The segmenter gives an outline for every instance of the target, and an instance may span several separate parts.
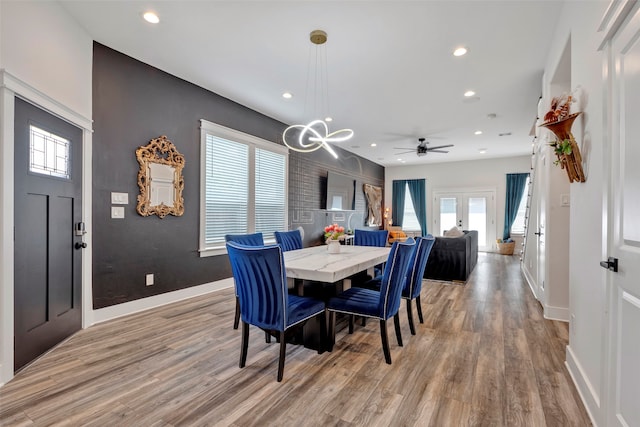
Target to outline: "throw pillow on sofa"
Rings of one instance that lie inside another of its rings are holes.
[[[450,229],[444,232],[444,237],[460,237],[464,235],[463,231],[461,230],[456,226],[455,226]]]

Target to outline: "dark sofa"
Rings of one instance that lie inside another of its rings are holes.
[[[436,237],[434,245],[429,256],[427,264],[425,269],[424,278],[437,280],[458,281],[466,281],[476,265],[478,256],[478,233],[475,229],[470,231],[464,230],[464,236],[458,237]]]

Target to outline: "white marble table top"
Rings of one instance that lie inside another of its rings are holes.
[[[390,247],[376,247],[341,245],[341,251],[337,254],[329,253],[326,245],[322,245],[284,252],[285,267],[288,278],[318,281],[330,283],[339,281],[359,272],[367,269],[386,261],[390,251]]]

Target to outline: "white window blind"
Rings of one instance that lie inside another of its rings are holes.
[[[280,154],[257,148],[255,158],[255,232],[262,232],[264,237],[267,239],[275,238],[274,231],[283,229],[283,224],[287,224],[286,199],[286,194],[285,157]]]
[[[280,146],[243,133],[202,120],[201,135],[202,146],[201,213],[200,252],[202,256],[221,254],[225,252],[225,235],[262,232],[265,242],[274,241],[274,230],[286,230],[288,214],[287,194],[288,188],[288,151]]]
[[[225,234],[243,234],[247,232],[248,226],[248,203],[249,187],[248,183],[249,171],[249,147],[245,144],[230,141],[207,134],[206,139],[205,226],[205,242],[207,247],[223,245]]]

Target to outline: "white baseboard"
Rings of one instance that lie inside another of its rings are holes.
[[[133,301],[99,309],[93,311],[93,324],[97,324],[120,317],[147,310],[171,303],[231,287],[234,285],[232,277],[218,281],[204,284],[166,293],[161,294]]]
[[[530,272],[522,262],[521,266],[521,270],[523,273],[525,279],[532,293],[537,300],[540,301],[540,295],[538,295],[536,291],[537,287],[534,279]]]
[[[600,403],[600,399],[598,394],[585,374],[578,360],[569,345],[566,348],[566,358],[565,365],[579,394],[592,423],[596,427],[598,426],[594,414],[600,414],[602,410]]]
[[[545,319],[554,320],[558,321],[569,322],[570,318],[570,313],[568,307],[556,307],[543,304],[543,315]]]

